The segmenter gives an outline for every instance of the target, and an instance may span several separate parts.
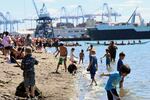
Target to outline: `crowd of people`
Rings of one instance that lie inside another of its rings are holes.
[[[58,45],[54,45],[58,40],[59,39],[54,39],[36,38],[32,38],[32,37],[29,33],[26,37],[22,36],[13,36],[8,33],[10,32],[4,32],[2,37],[0,39],[0,49],[2,53],[4,56],[4,60],[9,63],[17,63],[19,68],[20,67],[23,71],[24,85],[26,91],[26,95],[27,99],[29,98],[34,99],[35,97],[35,92],[34,94],[35,88],[35,76],[34,65],[38,64],[38,61],[33,57],[32,56],[32,52],[41,52],[45,50],[42,50],[42,49],[48,46],[48,47],[52,47],[53,46],[58,47]],[[21,64],[18,63],[17,60],[21,60]],[[61,52],[61,54],[63,53],[65,52]],[[65,67],[66,69],[68,68],[66,67]],[[62,56],[64,56],[63,54]]]
[[[64,64],[64,66],[65,72],[69,72],[73,74],[73,75],[76,74],[77,68],[77,62],[82,63],[84,63],[85,53],[84,55],[84,50],[82,49],[78,56],[74,54],[75,48],[72,48],[70,54],[70,63],[68,67],[67,66],[67,60],[68,52],[67,48],[63,43],[59,43],[59,40],[57,39],[33,38],[35,39],[32,38],[30,34],[29,33],[26,37],[20,36],[11,36],[8,32],[4,32],[4,34],[2,38],[0,38],[0,49],[5,56],[5,60],[10,63],[16,63],[16,59],[21,59],[22,61],[20,67],[23,70],[24,84],[27,94],[27,98],[34,98],[35,96],[34,92],[35,80],[35,76],[34,65],[38,64],[38,61],[34,58],[32,56],[32,52],[42,51],[42,49],[48,46],[49,47],[53,46],[57,49],[56,50],[53,54],[54,54],[56,58],[59,54],[59,58],[55,73],[60,75],[59,70],[59,66],[63,64]],[[124,57],[125,59],[125,55],[122,51],[119,55],[119,59],[117,63],[117,69],[118,73],[110,74],[103,73],[99,76],[109,76],[109,78],[105,88],[107,93],[108,100],[120,100],[120,98],[116,90],[116,85],[120,83],[120,88],[123,88],[124,77],[130,73],[130,69],[128,65],[125,65],[123,62]],[[89,53],[89,63],[87,69],[90,73],[92,81],[91,82],[90,86],[92,86],[94,82],[96,86],[97,84],[95,77],[96,73],[98,69],[98,60],[96,56],[96,51],[92,44],[88,47],[86,51],[90,52]],[[106,66],[108,70],[111,66],[111,62],[115,62],[116,60],[116,54],[117,48],[114,43],[113,41],[112,41],[106,50],[106,52],[104,56],[99,59],[106,57]],[[79,61],[76,60],[76,58],[79,58]],[[115,99],[112,98],[117,98]]]
[[[125,76],[127,76],[130,72],[131,71],[130,67],[126,64],[123,63],[123,59],[125,58],[125,54],[123,52],[119,53],[119,54],[119,58],[117,64],[117,69],[115,69],[119,72],[117,73],[110,74],[106,73],[102,73],[100,76],[100,77],[105,76],[109,76],[109,78],[105,87],[106,93],[107,91],[107,96],[108,100],[120,100],[120,97],[118,93],[117,92],[117,88],[116,90],[117,84],[119,84],[120,92],[121,90],[120,95],[124,96],[122,95],[124,95],[123,88],[123,84]],[[91,78],[92,80],[91,84],[92,86],[94,81],[96,86],[97,84],[97,83],[95,79],[95,76],[96,72],[98,69],[97,57],[95,56],[96,54],[96,52],[93,46],[94,45],[90,45],[90,47],[88,47],[87,51],[89,51],[89,62],[90,62],[88,67],[87,70],[88,71],[90,71]],[[111,66],[111,62],[115,62],[116,60],[116,52],[118,48],[115,46],[114,41],[111,41],[111,42],[107,49],[106,48],[106,52],[104,56],[99,59],[101,59],[105,57],[106,57],[106,63],[107,71]]]

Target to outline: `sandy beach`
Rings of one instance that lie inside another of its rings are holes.
[[[39,65],[35,66],[36,80],[36,85],[41,91],[44,97],[45,97],[44,100],[75,100],[76,95],[75,84],[74,85],[75,77],[68,73],[64,71],[64,65],[60,66],[59,72],[62,74],[56,74],[52,73],[55,71],[57,65],[58,59],[59,58],[55,58],[54,55],[46,53],[33,53],[33,56],[39,61]],[[13,66],[17,64],[8,64],[5,60],[4,62],[4,57],[1,52],[0,57],[0,77],[1,75],[0,82],[0,100],[12,100],[15,98],[15,94],[16,88],[23,80],[22,73],[23,73],[21,69],[19,67],[15,67]],[[19,62],[21,62],[20,60]]]

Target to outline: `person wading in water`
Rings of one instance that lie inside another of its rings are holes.
[[[108,48],[109,52],[111,56],[111,62],[115,62],[116,54],[116,50],[118,49],[115,45],[114,41],[111,41],[111,42]]]

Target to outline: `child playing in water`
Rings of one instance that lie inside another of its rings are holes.
[[[81,60],[83,65],[84,55],[84,50],[82,49],[79,55],[79,64],[80,64]]]
[[[90,85],[92,86],[94,81],[96,86],[97,84],[95,78],[96,71],[98,70],[98,65],[96,56],[96,52],[93,48],[91,51],[91,60],[89,65],[87,69],[88,71],[89,69],[92,81]]]
[[[106,49],[106,53],[101,59],[105,57],[106,57],[106,65],[107,69],[111,67],[110,66],[111,57],[108,49]]]
[[[104,74],[104,73],[100,75],[103,76],[109,76],[109,78],[105,87],[105,88],[107,92],[107,94],[108,100],[120,100],[120,98],[118,94],[116,89],[116,85],[119,84],[120,80],[121,82],[121,77],[123,77],[127,76],[130,72],[131,70],[128,65],[122,65],[120,71],[120,73],[108,74]]]
[[[119,59],[117,65],[117,71],[120,71],[120,68],[123,64],[123,60],[125,57],[125,55],[122,51],[119,55]]]
[[[122,61],[125,57],[125,55],[122,51],[119,55],[119,59],[117,65],[117,70],[120,74],[120,70],[123,64],[123,61]],[[122,77],[122,80],[120,82],[120,88],[123,88],[124,77]]]

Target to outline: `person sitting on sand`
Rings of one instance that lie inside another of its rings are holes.
[[[17,50],[13,48],[10,50],[10,63],[16,63],[16,54]]]
[[[98,65],[96,55],[96,51],[93,49],[92,48],[91,55],[91,60],[89,65],[87,69],[87,71],[90,71],[90,73],[92,81],[90,85],[92,86],[93,84],[94,81],[96,86],[97,84],[97,83],[95,79],[95,75],[97,70],[98,70]]]
[[[82,49],[79,55],[79,64],[80,64],[81,60],[83,65],[84,57],[84,50]]]
[[[32,56],[32,49],[28,47],[25,49],[25,56],[21,63],[21,69],[23,70],[24,84],[26,90],[27,96],[27,98],[31,98],[29,97],[34,98],[35,96],[35,76],[34,65],[37,65],[38,63],[38,61],[34,58]]]
[[[63,45],[65,44],[60,44],[58,52],[58,55],[60,52],[60,55],[57,67],[56,72],[57,74],[58,72],[59,67],[64,61],[65,73],[67,71],[67,67],[66,63],[67,59],[67,53],[68,55],[67,48]]]
[[[24,48],[20,47],[16,50],[17,49],[13,48],[9,51],[11,52],[10,55],[10,62],[12,63],[16,63],[15,59],[16,60],[19,59],[23,59],[25,55],[24,52]]]
[[[24,48],[20,47],[17,49],[16,55],[16,59],[23,59],[25,55],[24,52]]]
[[[119,85],[120,80],[121,82],[121,77],[123,77],[127,76],[130,72],[131,70],[128,65],[122,65],[121,70],[120,68],[120,73],[106,74],[104,74],[104,73],[100,75],[101,77],[104,76],[109,76],[109,78],[105,87],[105,88],[107,92],[107,96],[108,100],[121,100],[117,92],[116,87],[118,83]]]
[[[36,43],[35,41],[36,46],[36,50],[42,51],[42,45],[43,47],[42,39],[41,38],[37,38]]]

